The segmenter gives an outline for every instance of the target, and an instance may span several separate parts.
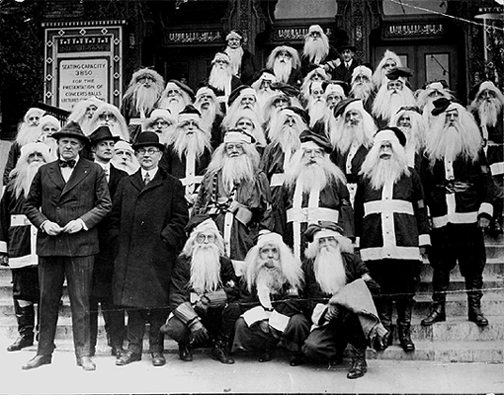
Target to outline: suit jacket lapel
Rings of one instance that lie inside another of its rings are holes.
[[[65,186],[65,182],[61,173],[59,166],[58,161],[51,162],[53,163],[48,164],[48,175],[51,181],[61,190],[63,190]]]
[[[131,182],[134,187],[138,190],[141,191],[144,187],[145,186],[143,181],[142,178],[140,168],[138,171],[131,176]]]
[[[88,162],[87,164],[81,157],[76,164],[70,177],[63,190],[61,197],[63,196],[71,190],[85,178],[89,175],[91,169]]]

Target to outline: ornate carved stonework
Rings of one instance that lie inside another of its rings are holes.
[[[224,39],[220,30],[213,31],[166,31],[163,38],[164,41],[163,44],[188,44],[217,43],[222,44]]]
[[[445,29],[442,23],[393,23],[384,25],[383,34],[385,38],[415,37],[424,37],[441,36],[445,33]]]

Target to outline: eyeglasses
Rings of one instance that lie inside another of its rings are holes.
[[[321,149],[304,149],[304,155],[311,156],[319,156],[319,157],[323,156],[323,150]]]
[[[171,125],[171,124],[166,121],[162,120],[158,120],[153,123],[154,126],[159,126],[163,127]]]
[[[225,60],[219,59],[217,60],[215,60],[214,63],[219,64],[229,64],[229,62]]]
[[[215,235],[213,234],[207,234],[199,233],[196,237],[197,242],[200,243],[204,243],[206,239],[209,243],[213,243],[215,240]]]
[[[115,120],[116,118],[113,114],[109,113],[102,113],[104,114],[100,114],[98,118],[101,120]]]
[[[337,241],[335,237],[333,236],[329,236],[327,237],[320,237],[318,240],[319,244],[332,243],[337,243]]]
[[[139,148],[137,151],[138,154],[142,155],[149,154],[147,155],[152,155],[158,152],[160,152],[160,150],[152,148],[144,149],[146,148]]]
[[[390,81],[389,83],[388,81],[387,88],[389,90],[395,89],[402,90],[403,88],[403,83],[398,81]]]

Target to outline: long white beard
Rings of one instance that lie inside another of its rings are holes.
[[[289,79],[291,71],[292,71],[292,59],[287,60],[283,61],[277,58],[274,63],[273,70],[276,77],[279,82],[287,83]]]
[[[378,159],[377,163],[371,170],[369,174],[370,181],[374,189],[379,190],[384,186],[386,182],[390,182],[393,184],[397,181],[406,170],[404,164],[400,164],[396,158],[397,157],[393,156],[389,159]]]
[[[34,177],[38,170],[40,166],[44,164],[43,162],[33,162],[30,164],[26,164],[26,166],[22,166],[15,169],[11,174],[16,177],[13,180],[13,189],[15,193],[16,198],[19,198],[22,194],[25,198],[27,197]]]
[[[212,103],[208,108],[203,110],[200,108],[197,109],[201,112],[200,128],[209,133],[211,133],[212,128],[214,120],[215,120],[216,113],[216,109],[215,104]]]
[[[18,134],[16,138],[16,142],[21,146],[25,145],[32,142],[36,142],[42,133],[40,126],[30,126],[24,123],[19,129]]]
[[[405,87],[401,90],[394,94],[392,90],[387,90],[385,86],[381,88],[373,104],[373,114],[380,117],[385,120],[390,121],[401,106],[412,106],[416,105],[416,102],[411,91]]]
[[[179,130],[176,138],[174,142],[174,147],[175,151],[181,160],[184,154],[187,156],[189,152],[194,152],[197,160],[203,153],[206,148],[210,149],[210,135],[205,133],[201,130],[197,130],[192,134],[188,135],[184,130]]]
[[[316,41],[311,38],[307,38],[309,39],[305,42],[303,53],[312,63],[316,59],[324,59],[329,52],[329,45],[325,41],[321,39]]]
[[[224,69],[213,67],[210,73],[209,81],[209,85],[221,91],[228,93],[230,89],[231,85],[231,76],[230,69]]]
[[[198,294],[200,294],[217,290],[221,286],[220,271],[220,259],[217,245],[213,244],[199,244],[195,243],[193,249],[191,259],[191,274],[189,284]]]
[[[275,93],[269,89],[265,90],[263,90],[259,91],[256,95],[257,101],[257,107],[260,109],[261,113],[264,109],[266,104],[271,97],[275,95]]]
[[[258,270],[255,282],[258,293],[261,294],[261,290],[268,290],[270,294],[277,294],[281,293],[284,285],[287,281],[281,270],[277,267],[270,269],[263,266],[261,261],[258,264]]]
[[[242,154],[242,155],[232,158],[225,156],[223,160],[222,174],[222,178],[225,188],[229,191],[233,188],[234,184],[244,182],[252,180],[254,176],[254,171],[252,163],[248,156],[246,154]]]
[[[364,102],[370,97],[373,91],[373,86],[372,82],[370,82],[366,83],[356,84],[352,85],[351,95],[355,98],[361,99]]]
[[[327,107],[325,101],[322,99],[316,99],[310,98],[308,106],[308,111],[310,118],[310,125],[313,126],[317,120],[325,119],[325,118],[327,114]]]
[[[231,61],[231,65],[232,71],[233,74],[238,76],[240,75],[241,67],[243,52],[244,52],[242,47],[241,47],[234,49],[227,47],[225,51],[229,56]]]
[[[296,125],[290,126],[284,125],[281,130],[276,139],[282,149],[283,152],[293,151],[297,151],[299,148],[301,143],[300,142],[299,136],[301,132],[299,127]]]
[[[138,112],[145,115],[151,111],[154,107],[159,97],[159,93],[156,86],[152,85],[147,89],[143,84],[135,88],[134,99],[135,107]]]
[[[303,192],[307,193],[313,190],[317,190],[321,191],[325,187],[327,183],[326,173],[325,173],[324,169],[320,163],[304,164],[299,171],[299,175],[297,179],[298,184],[302,185],[303,189]]]
[[[483,125],[494,127],[497,124],[498,116],[502,107],[501,103],[496,98],[489,100],[483,100],[479,103],[478,108],[478,114],[480,118],[482,126]]]
[[[463,144],[461,136],[456,126],[449,126],[444,128],[443,128],[442,132],[437,135],[437,137],[431,146],[431,157],[434,159],[443,159],[447,160],[452,161],[463,151]]]
[[[332,295],[336,294],[339,290],[345,286],[347,281],[345,269],[341,253],[339,246],[335,247],[323,247],[318,253],[314,261],[314,271],[316,280],[321,289],[324,293]]]
[[[166,105],[166,109],[170,111],[171,115],[177,119],[180,112],[184,109],[186,104],[185,103],[183,99],[179,97],[178,99],[172,100]]]
[[[359,146],[364,144],[364,139],[365,135],[364,130],[364,126],[362,120],[356,125],[349,125],[346,123],[343,124],[343,128],[341,132],[340,139],[338,140],[336,145],[342,154],[346,154],[354,142],[356,142]]]

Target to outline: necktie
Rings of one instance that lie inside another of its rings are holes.
[[[60,160],[59,162],[59,166],[62,168],[67,167],[73,168],[75,166],[76,162],[75,160],[71,160],[67,161]]]
[[[144,179],[144,184],[147,185],[151,180],[150,176],[148,172],[146,172]]]
[[[109,182],[110,178],[110,174],[109,169],[106,169],[104,170],[107,182]]]

